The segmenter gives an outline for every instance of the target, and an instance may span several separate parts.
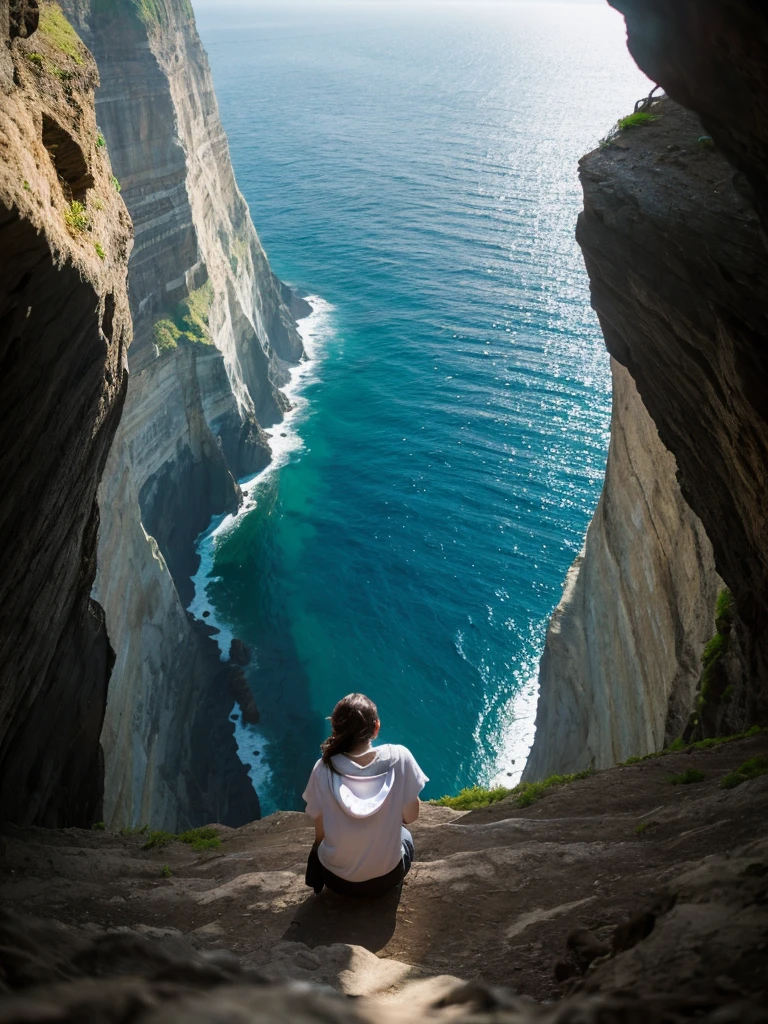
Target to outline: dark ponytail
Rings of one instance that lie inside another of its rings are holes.
[[[378,722],[378,712],[375,704],[363,694],[353,693],[343,698],[336,706],[331,717],[332,734],[321,746],[323,763],[333,772],[338,773],[332,762],[333,755],[346,753],[374,736]]]

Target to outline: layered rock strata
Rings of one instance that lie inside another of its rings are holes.
[[[132,374],[123,421],[106,470],[99,500],[102,513],[96,592],[105,609],[108,628],[117,656],[104,732],[107,821],[123,825],[149,822],[174,830],[214,819],[237,825],[258,815],[257,802],[236,752],[228,713],[232,705],[229,679],[214,644],[192,623],[185,610],[191,598],[195,539],[214,515],[236,509],[241,496],[236,481],[268,464],[269,448],[262,427],[278,422],[287,403],[277,388],[287,378],[287,365],[302,358],[302,345],[287,300],[300,315],[309,309],[273,276],[235,182],[206,57],[198,38],[190,5],[182,0],[159,0],[155,4],[69,0],[66,5],[99,63],[102,84],[97,97],[98,115],[136,232],[136,246],[130,265],[130,295],[136,333],[130,356]]]
[[[608,767],[630,756],[654,751],[682,733],[695,700],[701,673],[701,651],[714,630],[714,607],[721,584],[715,570],[712,548],[701,524],[681,495],[674,458],[665,448],[626,368],[612,361],[613,403],[610,446],[604,488],[582,551],[570,571],[562,600],[551,619],[540,669],[536,736],[523,778],[540,779],[556,773]]]
[[[127,378],[126,353],[131,333],[125,278],[132,236],[127,210],[113,185],[109,157],[100,143],[94,107],[95,63],[54,3],[0,3],[0,480],[0,538],[4,563],[0,583],[0,819],[51,826],[89,825],[101,815],[102,767],[99,741],[112,660],[102,609],[91,599],[99,518],[96,491],[124,401]]]

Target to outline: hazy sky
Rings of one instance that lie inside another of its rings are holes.
[[[523,3],[544,4],[560,3],[575,4],[605,4],[608,0],[279,0],[279,6],[303,6],[307,7],[338,6],[361,6],[365,5],[386,6],[415,6],[436,5],[448,3],[466,7],[494,5],[507,5]],[[221,8],[229,6],[249,7],[253,8],[278,6],[277,0],[193,0],[193,5],[196,9],[207,8]]]

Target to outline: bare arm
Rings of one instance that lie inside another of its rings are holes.
[[[420,810],[420,803],[418,797],[403,807],[403,824],[410,824],[418,819]]]
[[[315,820],[315,842],[320,843],[324,838],[324,831],[323,818],[320,814]]]

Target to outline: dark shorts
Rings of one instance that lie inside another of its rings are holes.
[[[315,893],[319,893],[325,887],[338,894],[357,897],[374,897],[384,894],[400,884],[409,871],[415,855],[413,840],[410,832],[403,827],[402,832],[402,857],[393,870],[385,875],[359,882],[353,882],[340,878],[323,866],[319,859],[317,851],[319,843],[314,844],[308,858],[305,881],[306,885],[314,889]]]

